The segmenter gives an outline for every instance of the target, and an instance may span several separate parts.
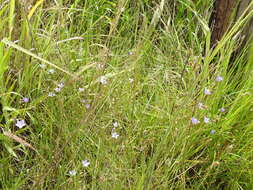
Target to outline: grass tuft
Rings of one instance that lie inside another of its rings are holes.
[[[41,0],[28,3],[23,1],[1,1],[0,9],[0,168],[0,189],[186,189],[253,189],[252,153],[253,131],[253,109],[252,42],[241,48],[242,38],[238,35],[253,15],[253,11],[247,11],[231,28],[213,50],[210,46],[211,30],[207,24],[210,17],[212,1],[155,1],[99,0],[82,1],[78,0],[45,1]]]

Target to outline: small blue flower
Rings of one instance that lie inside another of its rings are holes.
[[[112,135],[112,138],[116,139],[120,136],[119,135],[117,132],[113,131],[111,135]]]
[[[90,164],[91,163],[87,160],[83,160],[82,163],[83,167],[88,167]]]
[[[130,51],[128,53],[129,56],[133,55],[133,53],[134,52]]]
[[[79,93],[80,92],[84,92],[84,88],[78,88]]]
[[[48,96],[51,97],[57,96],[56,95],[56,94],[52,92],[49,92]]]
[[[118,122],[116,120],[113,124],[114,128],[117,128],[118,126]]]
[[[60,92],[62,88],[58,87],[57,86],[54,90],[56,91],[54,92]]]
[[[70,171],[69,172],[70,177],[71,176],[75,176],[77,174],[76,170],[72,170]]]
[[[217,76],[216,78],[216,82],[221,82],[223,79],[223,77],[221,76]]]
[[[212,129],[210,132],[211,136],[212,135],[216,133],[216,130]]]
[[[207,88],[204,89],[204,94],[207,95],[211,95],[211,91]]]
[[[26,126],[26,124],[24,120],[17,120],[15,125],[19,128],[21,129],[22,128],[25,126]]]
[[[45,67],[46,69],[46,65],[44,64],[39,64],[40,68],[44,69]]]
[[[134,79],[133,78],[129,78],[129,82],[132,83],[134,82]]]
[[[222,107],[220,110],[221,112],[225,112],[226,111],[225,108]]]
[[[196,125],[196,124],[200,123],[200,121],[194,117],[192,117],[191,120],[192,124]]]
[[[101,76],[100,79],[100,83],[104,85],[105,85],[109,82],[106,80],[108,80],[106,76]]]
[[[204,121],[205,123],[209,123],[210,119],[208,117],[204,117]]]
[[[85,104],[86,109],[89,109],[91,106],[89,103],[87,104]]]
[[[55,70],[53,69],[49,69],[48,72],[50,74],[54,74],[55,72]]]
[[[28,97],[25,97],[21,100],[25,103],[28,103],[29,102],[29,98]]]

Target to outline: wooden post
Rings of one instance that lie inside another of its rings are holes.
[[[245,43],[247,40],[252,40],[253,36],[252,33],[253,35],[253,19],[251,19],[247,26],[245,28],[243,32],[243,35],[245,35],[245,41],[244,39]],[[253,0],[242,0],[238,7],[236,18],[237,19],[242,15],[244,11],[247,7],[252,1]],[[252,12],[253,10],[253,6],[251,10]]]
[[[211,17],[211,22],[210,22],[212,30],[211,42],[212,46],[216,45],[217,41],[219,41],[229,28],[230,24],[232,24],[235,20],[239,18],[250,3],[253,0],[215,0],[214,9],[214,10]],[[244,37],[245,35],[245,40],[249,40],[250,37],[253,32],[253,18],[243,32]]]
[[[211,42],[212,46],[216,46],[215,45],[222,37],[227,30],[231,22],[231,18],[233,11],[235,8],[238,0],[216,0],[214,4],[214,10],[211,17],[211,23],[212,31]]]

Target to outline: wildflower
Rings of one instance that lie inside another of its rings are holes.
[[[47,71],[51,74],[54,74],[55,72],[55,70],[54,69],[50,69]]]
[[[26,126],[26,124],[24,120],[17,120],[15,125],[19,128],[21,129],[22,128],[25,126]]]
[[[79,92],[83,92],[84,90],[84,88],[78,88]]]
[[[220,110],[221,112],[225,112],[226,111],[225,108],[222,107]]]
[[[198,104],[199,109],[203,109],[202,110],[206,108],[206,106],[204,104],[200,102],[199,104],[198,102]]]
[[[100,81],[101,84],[106,85],[108,83],[107,78],[106,76],[101,76]]]
[[[83,167],[88,167],[90,164],[91,163],[87,160],[83,160],[82,163]]]
[[[46,65],[44,64],[39,64],[40,68],[44,69],[45,67],[46,69]]]
[[[129,78],[130,83],[133,83],[134,81],[134,79],[133,78]]]
[[[112,132],[112,138],[113,138],[117,139],[119,136],[120,135],[116,132]]]
[[[71,176],[75,176],[77,174],[76,170],[72,170],[70,171],[69,172],[70,177]]]
[[[130,51],[128,53],[129,56],[133,55],[133,53],[134,52]]]
[[[210,119],[208,117],[204,117],[204,121],[205,123],[209,123]]]
[[[192,117],[191,120],[192,124],[196,125],[196,124],[200,123],[200,121],[194,117]]]
[[[118,127],[118,122],[114,122],[113,125],[115,128]]]
[[[64,86],[64,82],[62,82],[57,85],[59,88],[63,88]]]
[[[223,79],[223,77],[221,76],[217,76],[216,78],[216,82],[221,82]]]
[[[60,92],[62,88],[58,87],[57,86],[54,90],[56,91],[54,92]]]
[[[207,95],[211,95],[211,91],[207,88],[204,89],[204,94]]]
[[[57,96],[56,95],[56,94],[52,92],[49,92],[48,96],[51,97]]]
[[[89,109],[91,105],[89,104],[87,104],[85,105],[86,109]]]
[[[21,100],[25,103],[28,103],[29,102],[29,98],[28,97],[25,97]]]
[[[215,134],[216,130],[212,129],[210,132],[211,135]]]

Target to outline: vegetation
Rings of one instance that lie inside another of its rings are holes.
[[[32,5],[28,1],[0,0],[0,100],[1,104],[0,123],[0,189],[104,189],[188,189],[253,189],[253,96],[252,92],[253,84],[253,44],[250,43],[238,51],[241,41],[240,32],[245,24],[253,17],[253,11],[245,13],[230,29],[214,49],[210,47],[211,31],[208,24],[212,7],[212,1],[191,0],[164,1],[139,0],[134,1],[122,0],[93,0],[85,1],[75,0],[35,1]]]

